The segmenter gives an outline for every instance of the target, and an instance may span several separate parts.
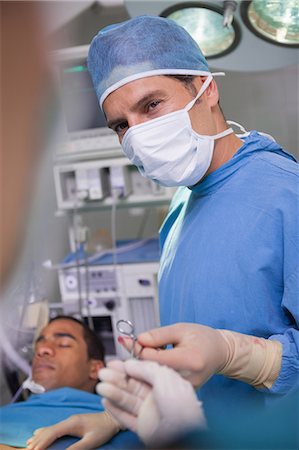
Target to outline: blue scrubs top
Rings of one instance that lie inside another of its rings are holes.
[[[217,410],[223,414],[241,405],[264,404],[267,397],[274,399],[273,394],[285,394],[299,387],[299,176],[298,165],[293,157],[282,150],[278,144],[254,131],[244,140],[244,144],[229,161],[208,176],[199,184],[191,188],[180,188],[175,195],[168,215],[160,231],[162,252],[159,279],[161,325],[168,325],[180,322],[191,322],[277,340],[283,344],[282,368],[279,377],[270,390],[259,391],[244,383],[215,375],[199,390],[209,419]]]
[[[104,411],[100,396],[80,390],[66,387],[48,391],[42,394],[33,394],[25,401],[7,405],[0,408],[0,444],[4,444],[17,447],[26,447],[26,442],[32,435],[34,430],[38,428],[52,425],[69,417],[74,414],[89,413],[98,413]],[[101,446],[101,449],[111,450],[116,449],[128,449],[137,448],[139,449],[144,447],[136,435],[129,431],[121,431],[105,445]],[[79,439],[67,436],[57,440],[48,448],[53,450],[64,449],[76,442]]]

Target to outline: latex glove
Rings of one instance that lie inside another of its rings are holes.
[[[178,437],[193,428],[205,428],[206,423],[201,403],[197,399],[192,385],[173,370],[165,366],[161,366],[156,363],[136,360],[129,360],[124,362],[109,363],[109,368],[100,370],[100,377],[103,382],[97,385],[97,392],[106,398],[103,402],[107,410],[121,423],[137,433],[141,440],[149,447],[154,447],[172,442]]]
[[[139,335],[138,340],[135,345],[135,351],[140,353],[139,359],[155,361],[163,365],[166,365],[176,370],[196,387],[201,385],[226,364],[228,351],[226,342],[218,331],[209,327],[196,324],[186,323],[171,325],[172,326],[161,327]],[[127,338],[121,338],[119,342],[123,342],[126,348],[130,350],[133,342]],[[160,348],[167,345],[173,345],[173,348],[164,350]],[[144,347],[141,352],[138,343]]]
[[[52,426],[37,429],[31,438],[27,442],[27,449],[34,450],[42,450],[46,449],[55,441],[62,436],[67,435],[81,438],[79,441],[67,448],[69,450],[83,450],[95,448],[105,443],[120,431],[120,425],[109,413],[105,411],[106,412],[87,414],[80,414],[71,416],[67,419],[60,422]]]
[[[228,356],[225,366],[218,372],[226,376],[246,382],[257,388],[266,388],[270,389],[278,377],[281,368],[282,356],[282,344],[278,341],[260,338],[226,330],[218,330],[226,341],[228,349]]]
[[[217,330],[203,325],[187,323],[181,323],[170,326],[158,328],[139,335],[135,348],[141,359],[152,360],[170,366],[178,371],[196,387],[200,386],[210,378],[213,374],[217,373],[249,383],[256,387],[271,387],[278,376],[281,367],[282,347],[280,342],[247,335],[226,330]],[[129,351],[132,346],[131,340],[123,338],[119,340]],[[173,349],[163,350],[159,347],[173,344]]]

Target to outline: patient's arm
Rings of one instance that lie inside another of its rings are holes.
[[[121,426],[106,411],[101,413],[83,414],[73,415],[67,419],[49,427],[41,428],[37,429],[32,436],[27,442],[27,448],[33,450],[43,450],[47,448],[57,439],[65,435],[82,438],[77,442],[66,449],[69,450],[84,450],[98,447],[110,440],[113,436],[119,432]]]

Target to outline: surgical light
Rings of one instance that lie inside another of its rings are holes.
[[[196,3],[185,4],[181,3],[162,12],[161,16],[166,17],[175,21],[180,25],[184,27],[198,44],[206,58],[216,57],[221,56],[230,52],[235,48],[239,41],[240,35],[239,29],[231,14],[231,20],[224,22],[223,9],[215,6]],[[234,2],[226,2],[234,4]]]
[[[261,38],[265,39],[273,43],[293,47],[299,46],[299,0],[254,0],[250,2],[243,2],[242,7],[242,17],[248,27]]]

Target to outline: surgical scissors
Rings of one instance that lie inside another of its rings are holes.
[[[139,355],[135,355],[135,350],[137,339],[137,337],[135,333],[135,329],[133,323],[129,320],[122,319],[117,321],[116,326],[117,330],[122,334],[129,337],[133,340],[133,343],[132,348],[130,352],[130,356],[134,358],[139,359],[140,354],[142,350],[142,346],[141,348],[138,354]]]

